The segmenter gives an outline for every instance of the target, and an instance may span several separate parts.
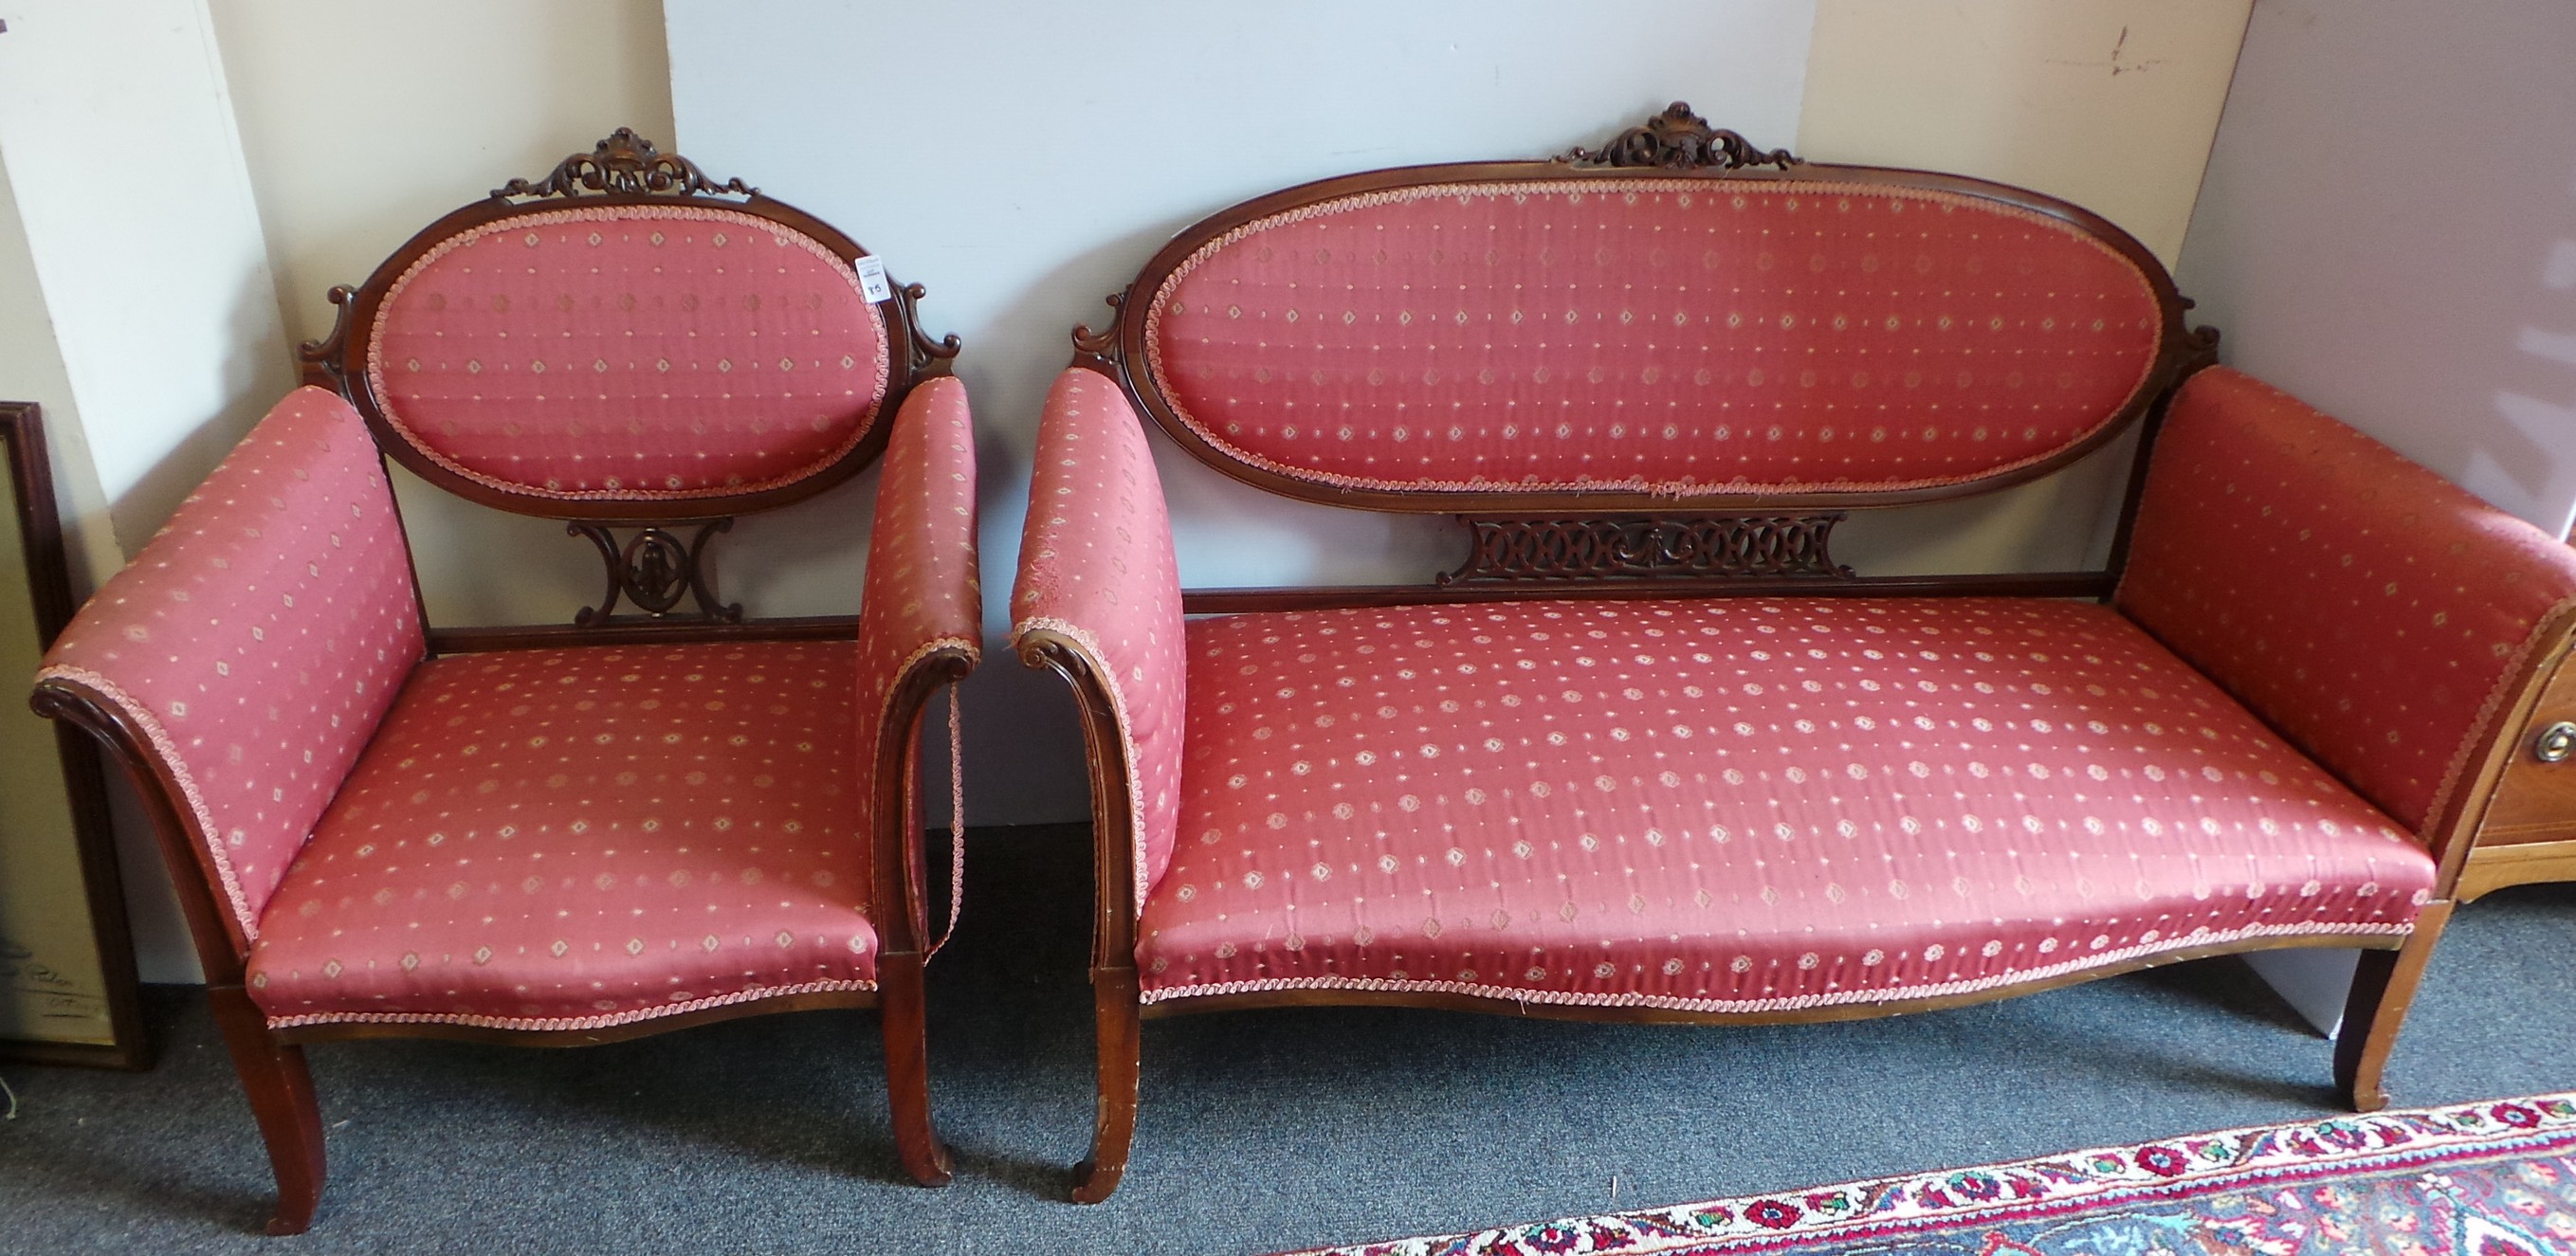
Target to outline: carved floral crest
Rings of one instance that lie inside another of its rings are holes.
[[[1678,170],[1705,169],[1738,169],[1750,166],[1776,166],[1784,170],[1801,160],[1782,148],[1763,153],[1734,131],[1713,127],[1683,102],[1676,102],[1641,126],[1626,129],[1598,151],[1577,147],[1558,160],[1577,164],[1619,167],[1655,167]]]
[[[596,144],[591,153],[569,155],[543,180],[514,179],[491,194],[496,198],[567,196],[598,194],[681,196],[734,194],[749,195],[757,191],[737,178],[718,183],[708,178],[694,163],[679,155],[660,153],[652,142],[623,126]]]

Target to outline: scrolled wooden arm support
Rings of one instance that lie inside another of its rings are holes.
[[[312,1222],[327,1176],[323,1137],[309,1072],[299,1047],[278,1041],[243,987],[248,941],[209,888],[217,882],[209,860],[173,801],[184,796],[171,770],[154,750],[150,736],[118,704],[85,685],[54,676],[40,681],[28,701],[35,714],[79,728],[97,739],[108,757],[124,771],[150,822],[196,948],[214,1015],[241,1077],[266,1144],[278,1193],[276,1206],[264,1229],[271,1235],[301,1234]]]
[[[328,290],[327,299],[336,309],[331,332],[323,339],[302,341],[295,350],[301,373],[300,383],[329,389],[346,395],[344,361],[357,289],[349,285],[335,285]]]
[[[1116,1190],[1128,1161],[1137,1107],[1141,1025],[1140,984],[1134,958],[1139,905],[1135,900],[1134,820],[1127,786],[1129,770],[1114,703],[1090,653],[1070,637],[1044,628],[1018,633],[1017,649],[1026,666],[1054,670],[1070,684],[1079,708],[1093,784],[1092,827],[1096,851],[1096,885],[1091,976],[1095,998],[1098,1098],[1094,1140],[1089,1154],[1075,1169],[1071,1197],[1078,1203],[1102,1203]]]
[[[953,332],[935,341],[922,329],[916,305],[926,296],[926,287],[918,283],[898,285],[895,298],[903,314],[908,333],[909,362],[916,377],[927,378],[953,375],[953,360],[962,352],[962,339]]]
[[[899,678],[887,703],[872,776],[877,830],[870,835],[875,885],[898,900],[894,910],[875,913],[879,937],[879,992],[884,1011],[878,1020],[890,1075],[906,1078],[906,1084],[890,1087],[898,1155],[909,1177],[923,1186],[942,1186],[953,1178],[953,1157],[938,1135],[928,1104],[924,973],[928,927],[925,844],[918,785],[918,728],[923,713],[936,690],[963,680],[977,662],[973,651],[950,646],[925,653]]]
[[[1120,364],[1124,358],[1120,340],[1119,321],[1124,312],[1127,294],[1120,292],[1107,295],[1104,302],[1112,309],[1113,316],[1106,328],[1095,331],[1088,323],[1078,325],[1072,330],[1071,339],[1076,351],[1071,364],[1096,370],[1115,379],[1120,378]]]

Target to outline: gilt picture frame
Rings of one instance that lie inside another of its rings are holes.
[[[8,499],[0,508],[0,673],[13,700],[0,703],[0,1062],[140,1069],[151,1063],[101,761],[95,745],[76,729],[38,717],[24,699],[45,649],[68,624],[74,609],[63,530],[55,499],[39,405],[0,401],[0,488]]]

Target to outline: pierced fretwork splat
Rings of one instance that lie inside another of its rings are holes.
[[[588,538],[599,552],[605,568],[606,592],[598,608],[584,607],[574,618],[576,627],[599,627],[613,622],[621,596],[648,620],[691,619],[723,623],[741,622],[741,604],[720,605],[703,559],[707,546],[716,534],[730,530],[732,518],[680,521],[674,527],[696,526],[695,536],[684,544],[675,532],[657,524],[612,521],[567,523],[567,533]],[[694,613],[675,613],[685,597],[694,601]],[[620,529],[632,529],[634,534],[621,544],[615,533]]]

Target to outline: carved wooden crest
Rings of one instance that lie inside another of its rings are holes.
[[[1072,333],[1076,364],[1089,366],[1114,375],[1123,354],[1119,341],[1117,314],[1123,312],[1126,293],[1111,293],[1106,298],[1106,304],[1113,310],[1113,316],[1104,329],[1095,332],[1087,323],[1077,325]]]
[[[496,198],[564,196],[573,197],[591,194],[649,195],[681,197],[698,195],[753,194],[756,190],[735,177],[720,184],[708,178],[694,163],[679,155],[660,153],[652,142],[623,126],[596,144],[592,152],[569,155],[541,181],[514,179],[491,195]]]
[[[1558,160],[1585,165],[1621,167],[1649,167],[1679,170],[1716,169],[1730,170],[1753,166],[1776,166],[1784,170],[1801,160],[1782,148],[1763,153],[1735,131],[1713,127],[1683,102],[1676,102],[1641,126],[1624,131],[1598,151],[1577,147]]]

